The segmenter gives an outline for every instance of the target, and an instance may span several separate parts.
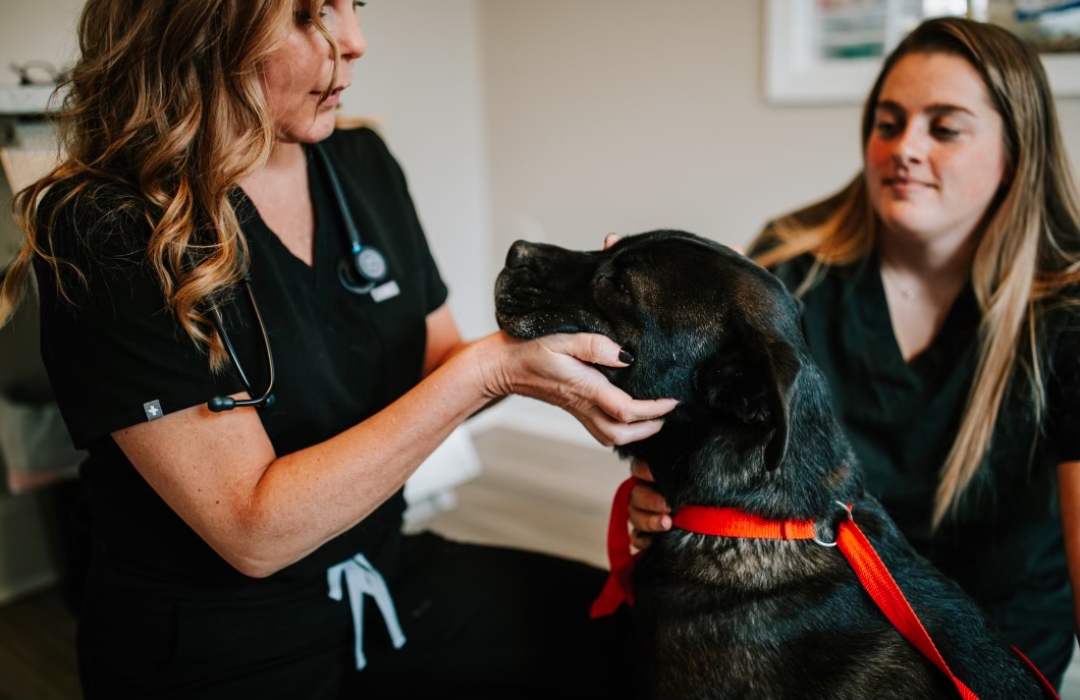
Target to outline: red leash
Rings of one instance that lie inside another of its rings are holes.
[[[837,546],[870,596],[898,631],[952,681],[963,700],[978,700],[977,696],[954,675],[900,589],[869,541],[851,518],[850,507],[844,505],[849,517],[840,523],[835,543],[823,543],[816,539],[814,521],[775,521],[763,519],[732,508],[715,508],[699,506],[685,506],[672,516],[674,527],[699,534],[715,536],[758,539],[813,540],[825,546]],[[637,555],[632,555],[626,518],[629,511],[630,491],[640,482],[633,477],[622,483],[616,494],[608,530],[608,552],[612,571],[603,590],[591,608],[592,618],[612,614],[624,601],[631,606],[633,601],[630,577]],[[1037,668],[1014,646],[1016,652],[1035,674],[1050,697],[1059,700],[1057,693]]]

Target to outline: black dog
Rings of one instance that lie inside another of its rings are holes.
[[[497,321],[506,332],[523,340],[555,333],[593,332],[612,338],[636,358],[628,369],[598,367],[612,382],[636,398],[674,397],[682,402],[657,435],[617,450],[649,463],[658,489],[675,511],[686,504],[736,508],[772,520],[813,520],[827,534],[838,524],[837,501],[853,505],[853,518],[882,558],[954,673],[983,700],[1042,699],[1040,684],[1015,653],[995,636],[991,624],[963,592],[914,552],[877,502],[864,493],[855,457],[831,411],[825,380],[813,363],[802,338],[797,306],[780,281],[745,257],[721,245],[681,231],[658,231],[625,238],[606,252],[575,252],[548,245],[515,242],[496,284]],[[659,698],[812,699],[903,700],[958,697],[950,681],[899,634],[870,599],[841,553],[808,541],[734,539],[695,534],[677,529],[657,536],[634,569],[635,663],[643,696]]]

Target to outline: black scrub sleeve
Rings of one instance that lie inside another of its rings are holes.
[[[83,273],[82,281],[63,264],[59,274],[70,300],[59,294],[53,267],[41,258],[34,262],[41,296],[41,352],[59,407],[76,448],[83,448],[117,430],[207,402],[211,397],[242,391],[242,385],[229,366],[217,376],[211,375],[208,356],[196,347],[167,306],[162,290],[144,254],[151,227],[134,211],[110,212],[95,204],[65,205],[49,230],[43,227],[38,240],[62,259],[71,262]],[[53,213],[43,204],[43,220]]]
[[[1057,453],[1057,463],[1080,461],[1080,307],[1074,306],[1063,310],[1062,315],[1060,336],[1056,345],[1048,375],[1047,418],[1047,437]]]

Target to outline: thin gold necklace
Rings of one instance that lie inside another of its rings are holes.
[[[890,282],[904,299],[910,301],[918,298],[919,294],[915,289],[902,283],[895,275],[892,269],[884,259],[881,259],[880,269],[886,282]]]

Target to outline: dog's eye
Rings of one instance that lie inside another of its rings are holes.
[[[623,278],[610,274],[603,274],[598,278],[597,283],[602,286],[607,288],[616,290],[621,295],[628,298],[632,298],[632,291],[630,285]]]
[[[631,296],[631,291],[629,286],[623,279],[608,275],[604,275],[599,280],[601,283],[607,286],[613,287],[621,294],[625,296]]]

